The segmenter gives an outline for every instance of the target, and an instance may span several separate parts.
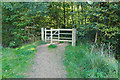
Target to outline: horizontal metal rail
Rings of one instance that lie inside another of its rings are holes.
[[[72,33],[59,33],[62,34],[72,35]]]
[[[53,31],[60,31],[58,30],[63,31],[72,31],[72,29],[53,29]]]
[[[65,37],[60,37],[60,39],[71,39],[73,38]]]

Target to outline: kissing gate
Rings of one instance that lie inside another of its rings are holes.
[[[54,29],[52,28],[49,30],[45,28],[46,29],[42,28],[41,29],[41,39],[46,42],[49,41],[50,41],[52,45],[53,41],[59,41],[72,42],[72,46],[75,46],[76,44],[76,29],[72,28],[74,29]],[[64,33],[63,34],[63,32],[64,32]],[[64,36],[66,37],[63,37]],[[45,38],[44,39],[44,37],[45,37]]]

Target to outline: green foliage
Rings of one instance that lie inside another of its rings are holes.
[[[7,46],[14,47],[21,46],[21,44],[26,42],[30,41],[30,36],[27,35],[31,35],[26,32],[28,32],[28,28],[26,31],[26,27],[29,26],[39,26],[38,22],[39,23],[41,24],[44,22],[40,21],[37,20],[39,20],[41,20],[37,18],[45,18],[41,16],[45,16],[45,14],[43,13],[47,12],[47,6],[50,4],[42,3],[28,3],[30,2],[24,3],[23,2],[19,3],[14,2],[8,3],[10,2],[4,3],[3,1],[2,6],[2,22],[3,20],[2,27],[3,25],[2,29],[2,33],[3,43],[2,43],[4,47],[9,47]],[[36,29],[34,34],[32,33],[32,35],[33,35],[40,35],[36,33],[39,32],[40,34],[39,28],[37,31]],[[36,22],[36,20],[37,21],[37,25]],[[32,32],[33,32],[32,30],[30,33]],[[15,42],[14,44],[12,43]]]
[[[64,41],[59,41],[59,43],[64,43]]]
[[[20,46],[24,43],[30,42],[33,36],[36,38],[40,37],[40,29],[41,27],[48,28],[67,28],[65,29],[76,28],[77,30],[77,43],[80,43],[81,39],[86,40],[89,42],[94,42],[96,33],[98,32],[97,39],[97,43],[110,43],[113,47],[114,45],[114,49],[116,52],[116,54],[119,54],[119,43],[118,43],[120,39],[120,23],[119,25],[120,17],[119,13],[120,11],[120,6],[119,2],[106,2],[108,3],[102,2],[94,2],[91,4],[86,3],[88,2],[75,2],[77,3],[71,2],[58,3],[56,2],[37,2],[39,3],[33,2],[34,3],[26,2],[27,3],[19,2],[4,2],[0,5],[2,5],[2,44],[3,47],[10,47],[14,48]],[[29,26],[32,27],[37,27],[34,29],[25,29]],[[63,37],[65,37],[65,35],[60,35]]]
[[[67,2],[63,3],[49,2],[51,3],[44,2],[34,3],[36,2],[30,3],[31,2],[24,3],[22,2],[18,3],[14,2],[8,3],[10,2],[4,3],[3,1],[2,6],[2,18],[3,22],[2,23],[3,27],[2,30],[3,46],[7,47],[9,46],[13,47],[14,46],[20,46],[20,44],[26,42],[30,40],[30,37],[28,37],[28,33],[24,33],[26,32],[25,29],[28,26],[36,26],[35,33],[32,33],[33,30],[29,33],[37,37],[40,36],[40,28],[43,27],[52,28],[50,27],[59,28],[73,28],[73,27],[78,29],[78,34],[79,38],[83,38],[86,36],[91,38],[89,39],[93,41],[93,40],[95,37],[95,31],[98,31],[99,33],[98,41],[105,42],[108,40],[108,42],[110,42],[116,46],[118,44],[113,42],[117,42],[118,37],[116,37],[119,33],[120,35],[119,21],[120,17],[119,19],[120,6],[119,2],[110,2],[106,3],[102,2],[94,2],[91,4],[86,3],[88,2],[74,3]],[[15,45],[11,44],[11,42],[15,42]],[[92,36],[91,34],[92,31]]]
[[[15,45],[15,42],[10,42],[9,46],[12,47],[16,46]]]
[[[73,47],[69,45],[69,46],[66,47],[65,56],[64,63],[66,67],[67,75],[68,78],[118,78],[118,61],[113,57],[109,57],[105,51],[102,53],[104,53],[103,56],[100,49],[98,52],[98,49],[94,49],[93,53],[91,55],[90,51],[91,53],[91,48],[90,44],[82,44],[79,46]]]
[[[55,44],[51,44],[47,47],[50,48],[57,48],[57,45]]]
[[[33,63],[33,59],[36,51],[36,46],[35,46],[31,44],[27,44],[29,45],[25,45],[21,47],[15,49],[7,48],[2,48],[2,55],[3,53],[2,60],[2,78],[23,78],[26,73],[30,68],[31,64]]]

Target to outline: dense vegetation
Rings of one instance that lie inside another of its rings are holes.
[[[34,38],[34,42],[36,39],[40,39],[40,28],[42,27],[51,28],[49,27],[58,28],[76,28],[78,31],[78,38],[77,40],[78,44],[80,40],[84,38],[88,40],[88,42],[91,42],[96,41],[96,43],[100,43],[111,44],[109,45],[113,47],[109,47],[117,52],[115,53],[118,54],[119,54],[120,51],[119,46],[120,27],[119,20],[120,22],[120,3],[118,2],[95,2],[91,4],[89,4],[86,2],[41,2],[37,3],[33,2],[34,3],[26,2],[12,2],[8,3],[2,3],[2,38],[3,40],[2,45],[5,47],[14,47],[21,46],[21,44],[31,41],[32,38]],[[26,28],[28,27],[33,27],[31,28]]]
[[[91,44],[87,44],[83,43],[79,46],[73,47],[70,45],[66,47],[65,55],[64,59],[64,63],[66,67],[67,75],[68,78],[118,78],[118,62],[114,57],[107,54],[108,51],[106,50],[102,50],[102,49],[101,47],[98,51],[98,47],[94,48],[94,50],[91,54],[91,48],[92,50]]]
[[[118,70],[117,68],[117,64],[118,62],[113,58],[115,57],[119,62],[120,47],[119,49],[120,43],[120,2],[92,2],[94,3],[90,4],[87,2],[37,2],[39,3],[31,2],[3,2],[2,5],[2,36],[3,58],[3,77],[21,77],[23,73],[18,73],[18,67],[25,65],[27,60],[31,61],[29,59],[34,57],[34,50],[29,50],[27,49],[36,48],[32,45],[28,47],[26,45],[23,49],[23,45],[26,43],[40,39],[41,33],[40,35],[40,30],[42,27],[45,28],[66,28],[64,29],[71,28],[76,28],[77,30],[77,46],[75,47],[68,46],[66,49],[66,54],[65,64],[67,69],[68,75],[68,77],[113,77],[117,77]],[[25,66],[21,68],[21,71],[24,70]],[[24,63],[19,64],[18,65],[19,61]],[[88,43],[87,45],[82,42]],[[89,62],[91,64],[86,64]],[[14,72],[9,72],[11,70]],[[30,64],[28,63],[27,63],[28,66]],[[13,75],[13,74],[17,74],[18,75]],[[9,60],[8,62],[5,60]],[[14,66],[16,66],[15,70]],[[13,62],[12,64],[10,63]]]

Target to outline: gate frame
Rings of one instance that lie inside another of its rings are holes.
[[[41,40],[47,42],[47,36],[46,38],[47,34],[47,31],[50,31],[51,40],[50,38],[51,42],[52,45],[53,41],[53,34],[54,36],[53,31],[58,31],[58,40],[56,41],[69,41],[67,40],[60,40],[60,31],[72,31],[72,40],[68,40],[72,42],[72,46],[76,46],[76,29],[75,28],[69,29],[59,29],[61,28],[56,29],[50,28],[52,29],[48,30],[45,28],[46,29],[42,28],[41,29]],[[44,34],[45,34],[45,40],[44,38]],[[66,32],[66,34],[67,34],[67,33]],[[45,32],[45,33],[44,33],[44,32]]]

